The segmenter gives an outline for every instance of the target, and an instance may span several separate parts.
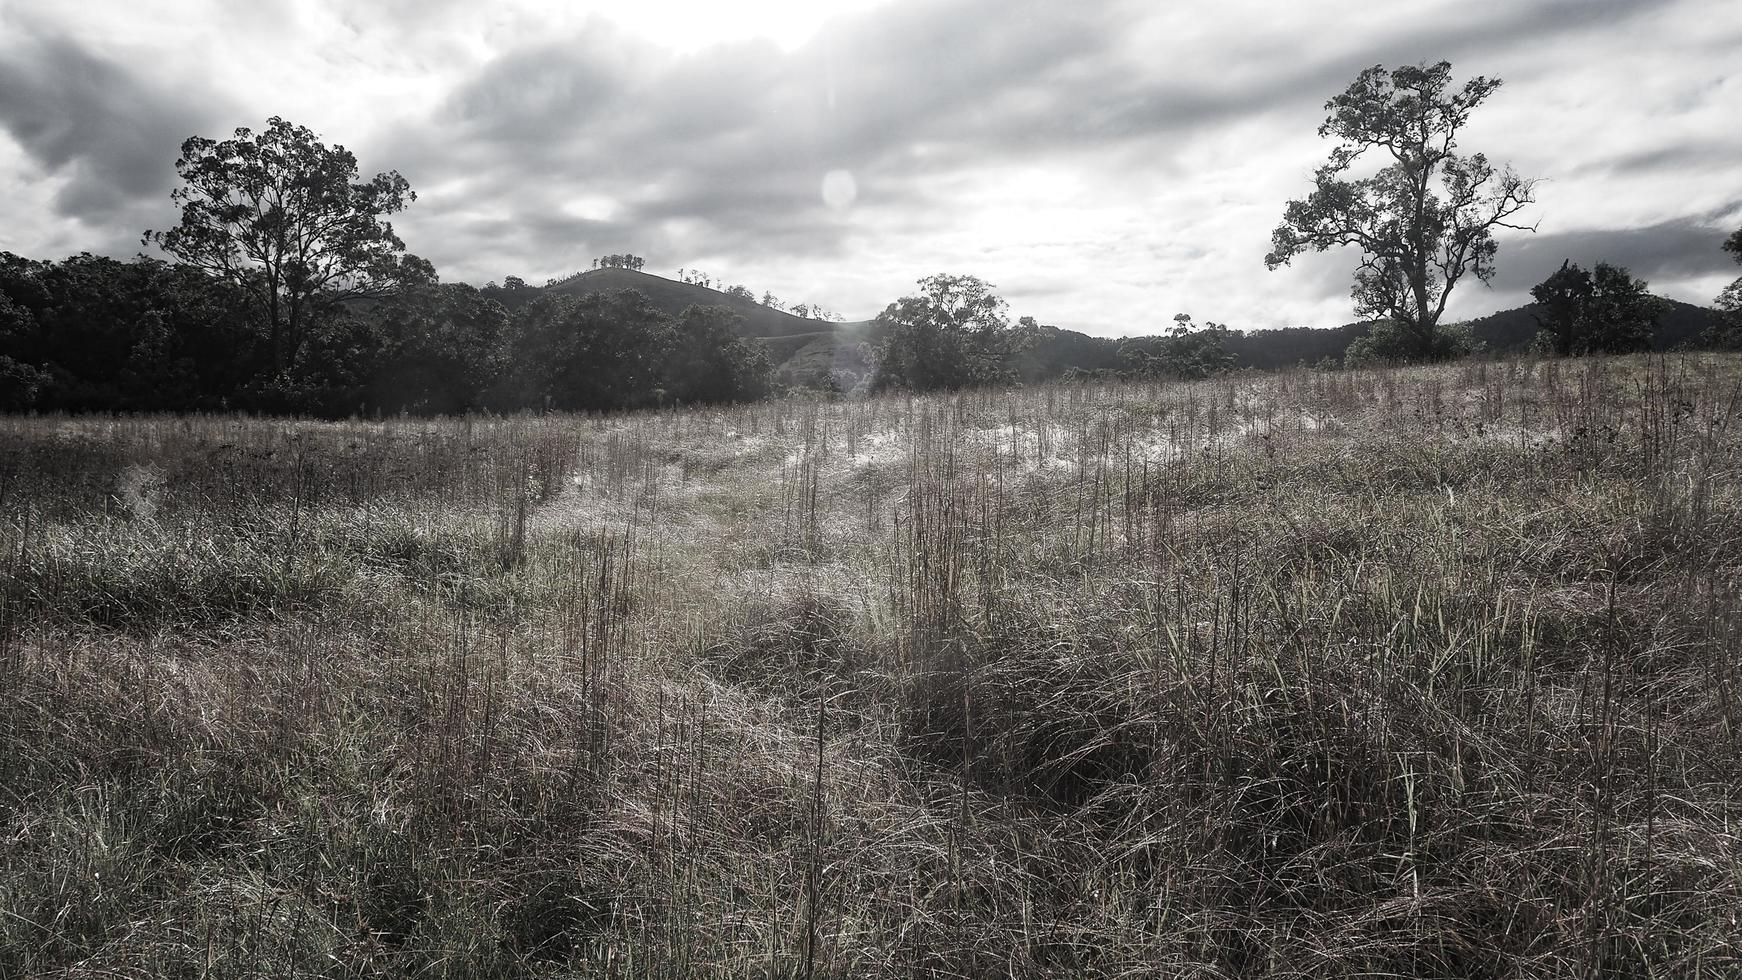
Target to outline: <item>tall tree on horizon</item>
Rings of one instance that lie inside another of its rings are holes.
[[[1289,201],[1264,263],[1273,271],[1306,252],[1353,245],[1363,252],[1352,291],[1358,315],[1388,319],[1400,325],[1421,357],[1436,355],[1436,330],[1453,288],[1467,274],[1485,283],[1495,275],[1495,228],[1535,230],[1510,220],[1533,201],[1534,180],[1521,178],[1508,167],[1498,171],[1481,152],[1466,156],[1458,152],[1457,136],[1473,112],[1502,82],[1477,75],[1454,91],[1449,61],[1430,66],[1374,67],[1363,71],[1346,91],[1324,104],[1329,114],[1317,133],[1338,141],[1327,162],[1314,172],[1314,188],[1306,199]],[[1369,177],[1353,177],[1350,171],[1370,150],[1388,161]]]

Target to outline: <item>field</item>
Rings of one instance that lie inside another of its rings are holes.
[[[1742,976],[1742,359],[1689,355],[1250,376],[1193,384],[1118,384],[608,416],[316,423],[224,418],[0,418],[0,977],[412,976],[423,977]]]

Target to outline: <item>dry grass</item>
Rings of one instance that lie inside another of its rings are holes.
[[[1097,386],[611,417],[319,424],[237,418],[0,421],[0,976],[1742,976],[1742,483],[1742,359],[1478,363],[1394,372],[1296,373],[1190,385]]]

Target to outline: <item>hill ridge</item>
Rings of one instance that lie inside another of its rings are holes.
[[[874,319],[842,322],[803,318],[710,287],[634,270],[612,268],[585,271],[561,282],[519,290],[527,302],[540,295],[574,295],[630,289],[640,290],[657,308],[674,315],[690,305],[722,306],[743,316],[742,336],[760,342],[783,381],[807,380],[825,372],[861,377],[872,368],[864,347],[878,338]],[[1353,321],[1330,327],[1303,326],[1244,330],[1232,343],[1238,366],[1271,369],[1341,357],[1349,342],[1365,333],[1370,321]],[[1051,329],[1046,340],[1022,357],[1021,374],[1030,382],[1056,377],[1070,370],[1104,370],[1117,367],[1120,343],[1158,334],[1133,334],[1120,337],[1102,337],[1063,327]],[[1527,350],[1537,330],[1533,303],[1464,320],[1491,355]],[[1713,309],[1659,296],[1664,305],[1651,347],[1659,352],[1694,342],[1720,315]]]

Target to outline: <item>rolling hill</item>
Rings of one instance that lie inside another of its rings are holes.
[[[507,305],[519,305],[546,294],[573,295],[629,289],[641,290],[658,309],[674,314],[691,305],[720,305],[742,315],[742,335],[762,344],[781,382],[812,382],[829,373],[846,387],[867,376],[872,367],[870,348],[881,336],[875,320],[836,322],[803,318],[710,288],[625,269],[601,269],[582,273],[557,285],[498,292]],[[1331,328],[1301,327],[1233,332],[1230,345],[1241,368],[1274,369],[1341,358],[1349,343],[1365,334],[1369,325],[1357,321]],[[1069,329],[1049,328],[1041,342],[1022,355],[1016,370],[1025,381],[1051,380],[1071,371],[1101,371],[1119,368],[1119,338],[1096,337]],[[1537,329],[1534,303],[1469,321],[1474,335],[1492,355],[1528,350]],[[1659,351],[1694,343],[1720,316],[1715,310],[1666,299],[1652,346]]]
[[[745,337],[785,338],[812,334],[845,325],[822,320],[804,318],[710,288],[633,270],[610,268],[587,271],[553,285],[502,291],[508,305],[518,305],[543,295],[576,295],[634,289],[644,294],[654,306],[667,313],[675,314],[692,305],[723,306],[743,316]]]

